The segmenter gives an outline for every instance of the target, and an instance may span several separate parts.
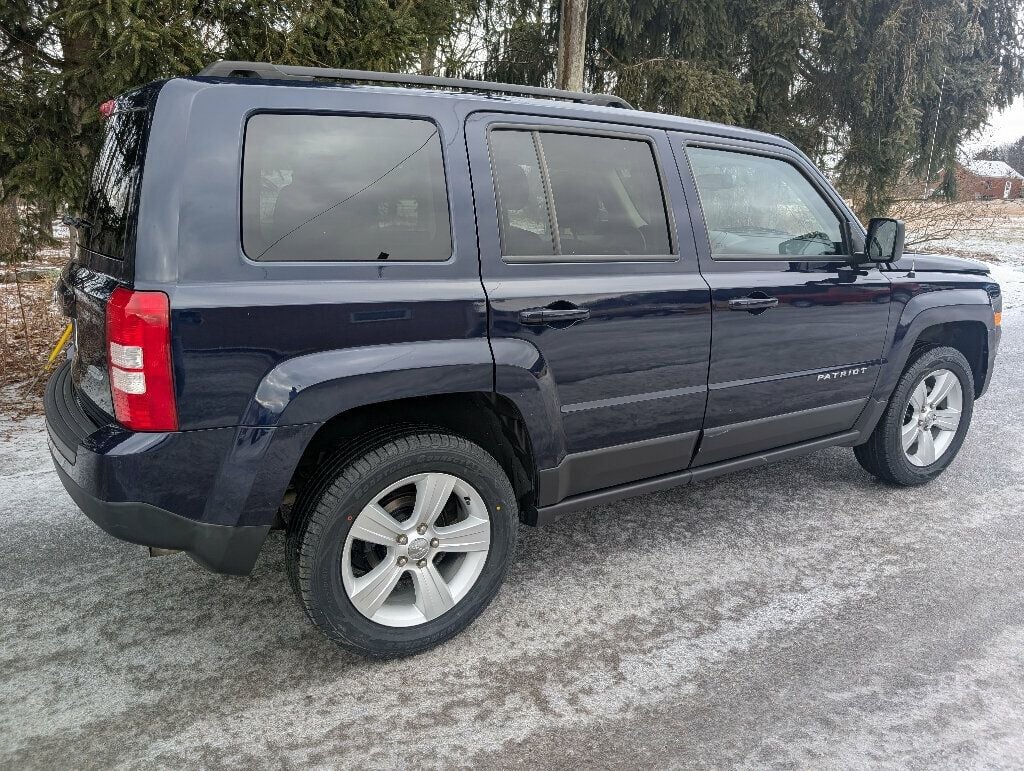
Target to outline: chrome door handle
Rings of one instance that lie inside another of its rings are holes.
[[[590,310],[586,308],[537,308],[522,310],[519,315],[521,323],[533,325],[569,321],[582,321],[590,318]]]
[[[765,310],[777,306],[779,302],[778,298],[772,297],[745,297],[731,299],[728,303],[730,310],[749,311]]]

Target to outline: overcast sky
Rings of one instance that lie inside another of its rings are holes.
[[[1012,142],[1024,136],[1024,97],[1018,97],[1014,104],[1004,112],[992,114],[989,119],[989,125],[964,145],[965,149],[971,153],[989,146]]]

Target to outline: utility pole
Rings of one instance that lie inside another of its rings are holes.
[[[576,91],[583,91],[584,61],[588,0],[561,0],[561,14],[559,36],[559,49],[557,70],[558,88]]]

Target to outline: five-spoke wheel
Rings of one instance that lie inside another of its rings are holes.
[[[974,376],[969,364],[960,351],[950,347],[923,347],[917,350],[904,370],[891,395],[886,410],[866,442],[854,448],[857,459],[866,470],[884,480],[903,485],[920,485],[936,477],[953,460],[960,448],[970,423],[974,399]]]
[[[939,369],[928,373],[912,392],[905,411],[901,435],[903,449],[911,463],[920,467],[928,466],[935,462],[950,448],[960,423],[963,403],[963,393],[958,377],[948,369]]]
[[[408,477],[388,486],[373,498],[356,517],[346,539],[341,568],[345,589],[354,606],[366,617],[377,623],[390,626],[409,626],[433,620],[453,607],[466,595],[481,573],[489,551],[491,522],[481,496],[468,482],[451,474],[429,472]]]
[[[461,437],[440,433],[414,433],[383,442],[358,456],[326,461],[321,479],[311,483],[311,492],[299,498],[288,528],[288,565],[293,585],[310,619],[336,643],[365,655],[387,657],[413,654],[443,642],[466,627],[490,602],[503,580],[515,542],[518,519],[517,499],[504,469],[489,452]]]

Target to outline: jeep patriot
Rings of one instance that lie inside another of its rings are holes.
[[[864,469],[890,484],[921,485],[938,476],[956,456],[990,378],[1000,335],[1001,291],[983,263],[903,252],[903,223],[875,219],[865,228],[809,159],[787,140],[755,131],[634,110],[618,97],[444,78],[221,61],[189,77],[147,84],[104,104],[105,136],[76,225],[79,248],[58,282],[57,299],[75,327],[67,358],[48,383],[45,404],[50,447],[60,480],[83,512],[111,535],[158,550],[183,550],[212,571],[248,574],[271,528],[284,528],[289,580],[309,619],[336,643],[366,656],[414,654],[450,638],[471,623],[495,596],[509,565],[519,524],[537,525],[580,509],[834,446],[851,447]]]

